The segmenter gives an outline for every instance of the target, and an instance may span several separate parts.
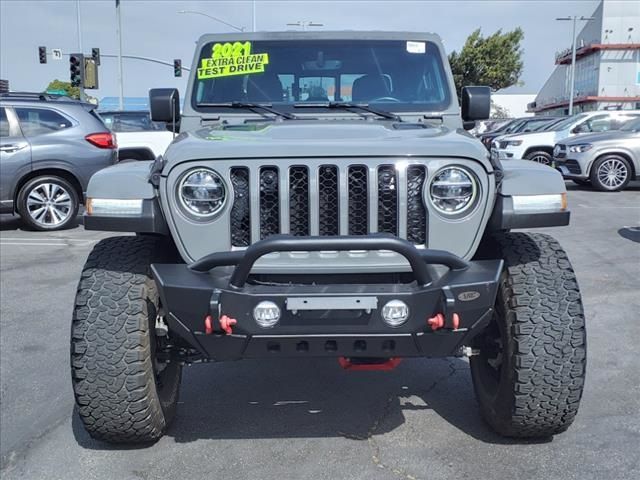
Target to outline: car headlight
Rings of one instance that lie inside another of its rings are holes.
[[[429,188],[429,194],[431,203],[439,213],[449,216],[457,215],[467,210],[473,205],[477,195],[478,188],[475,178],[471,173],[460,167],[446,167],[435,174],[431,181]]]
[[[502,142],[505,147],[516,146],[520,146],[523,142],[522,140],[507,140]]]
[[[569,146],[569,152],[576,153],[580,153],[585,152],[589,150],[593,147],[592,144],[577,144],[579,145],[575,145]]]
[[[178,195],[180,202],[186,211],[199,219],[206,219],[214,216],[221,211],[224,206],[226,195],[226,190],[224,182],[218,173],[212,170],[204,168],[199,168],[186,173],[178,187]]]

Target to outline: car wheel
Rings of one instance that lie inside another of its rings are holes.
[[[534,151],[525,156],[525,159],[539,163],[544,165],[551,166],[553,160],[552,156],[548,153],[544,151]]]
[[[617,155],[608,155],[598,159],[591,168],[590,179],[594,188],[601,191],[616,191],[624,189],[631,179],[631,168],[628,161],[624,158]]]
[[[585,380],[586,362],[586,334],[583,307],[576,277],[565,252],[556,240],[545,234],[509,233],[487,238],[484,248],[493,251],[494,258],[504,258],[505,267],[501,275],[493,316],[487,328],[475,338],[473,346],[480,353],[471,357],[470,363],[473,385],[482,415],[489,425],[501,435],[512,437],[547,437],[564,431],[570,426],[577,414]]]
[[[57,176],[42,176],[29,180],[21,189],[17,198],[17,210],[24,222],[31,228],[42,231],[50,231],[62,229],[68,226],[77,216],[79,205],[78,195],[75,188],[66,180]]]
[[[112,443],[142,443],[155,441],[161,437],[175,415],[178,399],[182,368],[178,361],[171,362],[160,359],[156,352],[165,348],[169,337],[156,334],[155,325],[161,310],[158,290],[152,277],[150,265],[155,261],[167,261],[169,250],[160,239],[141,236],[107,238],[98,243],[90,254],[82,272],[76,296],[71,333],[71,361],[72,383],[79,415],[86,429],[93,438]]]

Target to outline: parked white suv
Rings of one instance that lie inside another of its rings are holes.
[[[522,133],[502,136],[495,139],[492,145],[492,156],[501,160],[516,159],[525,159],[548,165],[552,165],[553,157],[553,149],[556,143],[579,134],[602,132],[619,129],[625,122],[640,115],[640,110],[625,110],[623,111],[595,111],[574,115],[555,125],[554,129],[538,132]]]

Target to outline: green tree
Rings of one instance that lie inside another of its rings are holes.
[[[523,38],[523,32],[519,27],[512,31],[504,33],[500,30],[487,37],[483,37],[480,29],[475,30],[467,39],[459,53],[454,51],[449,55],[449,59],[454,77],[457,91],[459,95],[463,86],[478,85],[490,86],[494,91],[508,87],[518,83],[523,68],[521,42]]]
[[[62,80],[55,79],[49,83],[45,90],[46,91],[56,90],[65,91],[67,96],[71,98],[78,99],[80,98],[80,91],[78,87],[73,87],[70,82],[60,81]]]
[[[490,118],[494,119],[498,119],[511,118],[511,114],[508,109],[497,104],[491,99],[491,113]]]

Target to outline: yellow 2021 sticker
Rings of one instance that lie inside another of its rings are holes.
[[[247,41],[245,42],[223,43],[217,43],[212,46],[211,57],[202,59],[200,67],[197,70],[197,79],[205,79],[237,75],[242,75],[260,73],[265,72],[265,67],[269,62],[268,53],[263,53],[251,54],[251,42]]]

